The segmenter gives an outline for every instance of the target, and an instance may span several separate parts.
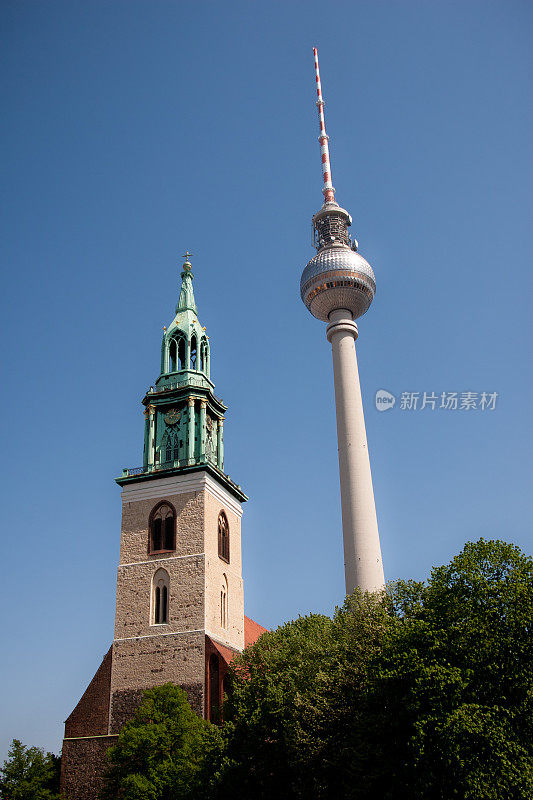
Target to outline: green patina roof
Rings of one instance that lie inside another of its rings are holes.
[[[163,348],[168,347],[171,339],[180,337],[180,333],[189,343],[195,337],[197,349],[197,365],[195,371],[208,376],[205,370],[200,369],[200,346],[203,339],[207,342],[208,338],[204,327],[202,327],[198,319],[193,287],[193,275],[191,263],[187,260],[183,265],[181,276],[181,285],[179,297],[176,307],[176,314],[169,326],[165,329],[163,337]],[[164,371],[162,362],[161,376],[168,374]],[[183,371],[190,371],[188,364]]]
[[[224,472],[223,418],[227,407],[213,393],[214,385],[210,379],[210,348],[207,333],[198,320],[193,287],[193,275],[188,251],[181,273],[181,284],[175,317],[164,331],[161,346],[161,368],[159,376],[142,401],[146,409],[143,466],[125,470],[117,481],[120,485],[154,479],[174,474],[202,470],[209,472],[241,503],[247,499],[240,486],[236,485]]]
[[[205,329],[201,326],[197,316],[197,309],[194,296],[193,283],[193,276],[191,264],[186,260],[181,273],[182,282],[178,302],[176,308],[176,315],[164,333],[167,340],[181,330],[189,340],[194,335],[196,335],[198,347],[202,337],[206,337]]]

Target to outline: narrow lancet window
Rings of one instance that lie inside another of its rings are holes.
[[[165,585],[161,587],[161,600],[160,619],[160,623],[168,623],[168,587]]]
[[[174,549],[174,516],[167,516],[164,521],[164,550],[170,550]]]
[[[170,343],[169,350],[169,372],[176,372],[177,356],[177,349],[176,342],[173,338]]]
[[[180,337],[178,347],[178,367],[179,371],[185,369],[185,342],[183,338]]]
[[[221,697],[219,658],[214,654],[209,657],[208,668],[208,673],[209,677],[208,690],[209,699],[208,708],[208,717],[211,722],[217,722],[219,713]]]
[[[191,340],[191,344],[190,367],[191,370],[196,370],[197,356],[197,341],[194,335]]]
[[[228,627],[228,593],[227,580],[224,574],[224,580],[221,588],[220,595],[220,623],[222,628],[225,629]]]
[[[156,625],[161,624],[167,624],[169,620],[169,576],[165,569],[158,569],[154,575],[152,585],[152,624]]]
[[[218,522],[218,554],[220,558],[228,562],[230,559],[229,536],[229,527],[226,515],[223,510],[219,515]]]
[[[173,508],[169,503],[163,502],[156,506],[152,511],[149,522],[149,553],[174,551],[175,545],[176,514]]]
[[[162,535],[161,537],[162,529],[162,519],[159,517],[153,520],[152,541],[152,550],[158,551],[162,549]]]
[[[200,370],[207,374],[208,370],[208,366],[207,359],[208,349],[207,340],[203,337],[200,344]]]

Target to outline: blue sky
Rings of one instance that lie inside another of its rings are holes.
[[[344,583],[331,356],[324,325],[310,316],[299,299],[299,277],[312,252],[310,219],[322,200],[312,47],[318,45],[336,197],[354,216],[353,232],[377,276],[377,299],[359,325],[358,354],[386,577],[425,578],[432,566],[448,561],[466,541],[481,536],[509,539],[531,552],[531,139],[532,5],[524,2],[202,2],[5,2],[1,11],[3,128],[2,305],[4,364],[1,597],[3,641],[1,751],[13,737],[59,751],[63,724],[112,641],[121,495],[112,478],[142,461],[143,420],[140,399],[158,374],[161,332],[174,314],[182,252],[192,250],[199,318],[210,334],[215,389],[229,407],[225,432],[226,469],[250,496],[242,526],[246,613],[269,627],[310,611],[330,612],[343,600]],[[498,392],[496,410],[404,410],[376,411],[373,395],[380,388],[393,392]]]

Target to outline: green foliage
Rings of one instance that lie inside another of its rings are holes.
[[[533,562],[515,546],[499,541],[480,541],[470,544],[448,565],[434,569],[424,590],[409,593],[401,583],[390,593],[394,610],[398,613],[397,597],[401,592],[400,626],[384,644],[377,687],[379,696],[391,711],[392,734],[402,741],[402,754],[395,766],[397,776],[414,790],[414,797],[501,800],[533,797],[532,701],[533,679],[533,641],[531,635],[533,612]]]
[[[531,623],[533,616],[533,562],[517,548],[503,542],[481,540],[467,546],[449,565],[434,569],[427,584],[403,581],[392,585],[381,596],[356,592],[332,618],[314,615],[300,618],[266,635],[236,659],[231,678],[232,689],[224,710],[223,746],[213,756],[212,796],[224,800],[236,795],[242,798],[343,798],[361,800],[409,798],[413,800],[525,800],[533,797],[533,748],[532,744],[533,650]]]
[[[218,729],[198,717],[192,709],[183,690],[169,683],[148,691],[144,695],[142,703],[131,721],[122,728],[116,744],[108,752],[111,765],[101,796],[102,800],[182,800],[200,797],[199,786],[211,752],[217,746],[219,738]]]
[[[8,755],[0,772],[0,800],[58,800],[59,795],[60,758],[49,752],[45,753],[41,748],[24,746],[19,740],[13,739]]]

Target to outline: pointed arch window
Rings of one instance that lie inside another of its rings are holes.
[[[169,346],[169,366],[168,368],[169,372],[175,372],[177,369],[177,344],[175,339],[172,339]]]
[[[185,358],[185,340],[181,336],[178,343],[178,368],[180,371],[186,369],[185,363],[186,359]]]
[[[223,581],[220,593],[220,622],[221,628],[226,629],[228,626],[228,590],[227,579],[225,575],[223,577]]]
[[[158,569],[153,576],[152,585],[152,619],[151,624],[155,625],[162,624],[168,624],[169,618],[169,576],[166,570],[162,569]]]
[[[221,702],[220,670],[219,659],[217,655],[213,654],[209,657],[208,666],[208,694],[209,698],[208,709],[208,718],[212,723],[218,720],[219,713]]]
[[[190,363],[190,370],[197,370],[197,340],[194,335],[191,340]]]
[[[227,518],[225,512],[221,511],[218,518],[218,554],[220,558],[229,563],[230,559],[229,534],[229,527]]]
[[[207,374],[207,342],[205,338],[202,338],[200,346],[200,370]]]
[[[149,550],[150,553],[167,552],[175,550],[175,538],[176,516],[174,508],[169,503],[163,502],[156,506],[152,511],[150,516],[149,527],[150,531]]]
[[[172,461],[172,441],[170,435],[167,434],[166,437],[164,451],[165,449],[165,462],[169,462]]]

